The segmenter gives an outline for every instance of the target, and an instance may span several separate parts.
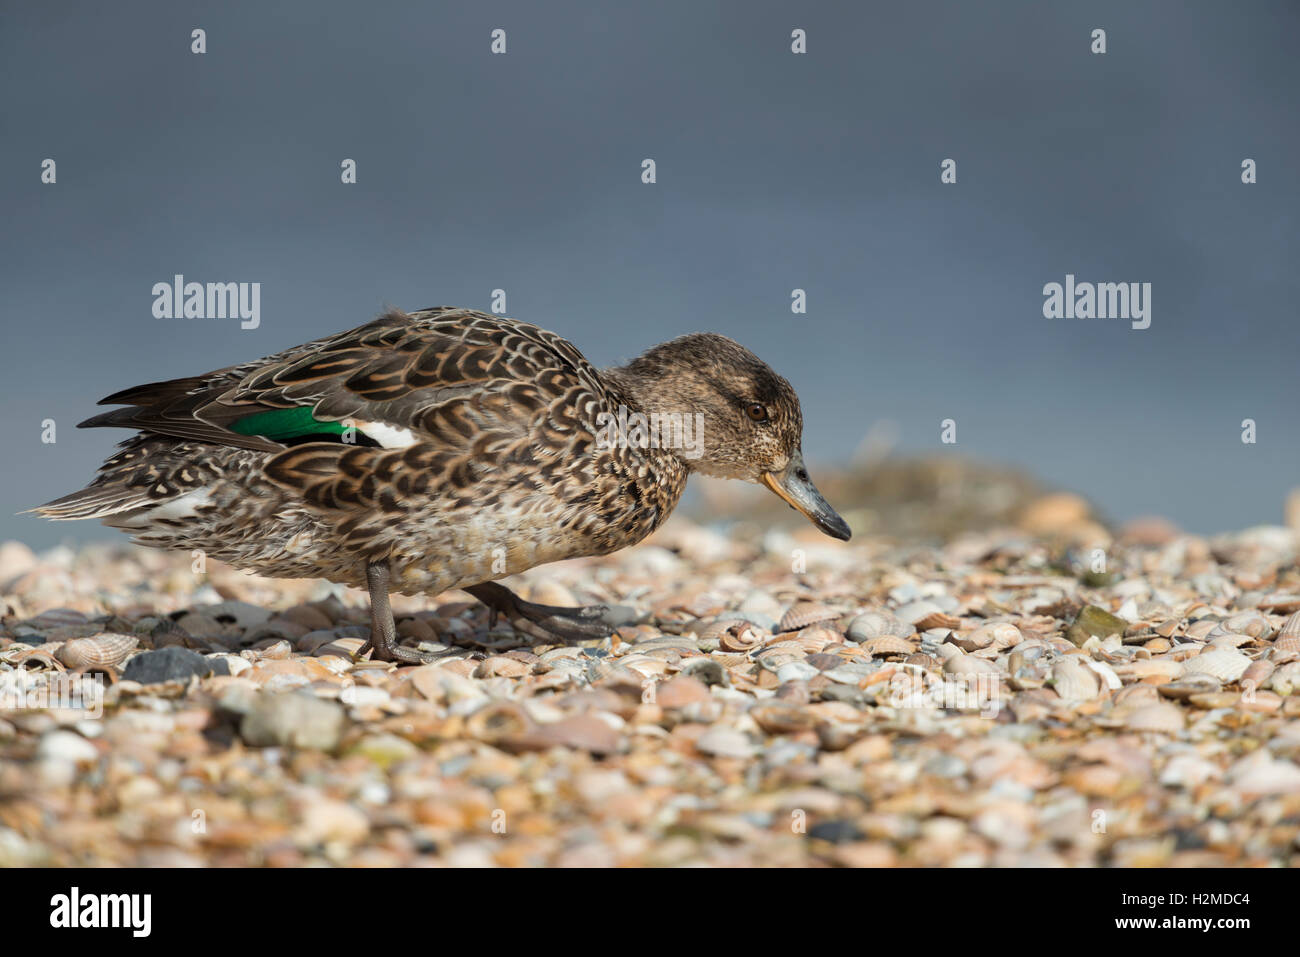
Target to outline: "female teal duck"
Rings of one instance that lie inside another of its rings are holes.
[[[620,621],[619,610],[601,606],[569,609],[526,602],[494,580],[550,561],[609,553],[638,542],[659,526],[676,505],[692,472],[762,483],[836,539],[848,540],[851,530],[819,494],[805,470],[800,447],[803,417],[791,385],[740,344],[717,334],[691,334],[657,346],[624,367],[597,371],[569,341],[527,323],[464,309],[439,307],[408,314],[394,310],[360,327],[242,365],[120,391],[100,403],[124,405],[80,424],[136,429],[88,487],[33,510],[54,519],[99,518],[150,546],[200,550],[234,566],[276,577],[320,577],[370,590],[373,657],[412,664],[425,660],[418,650],[397,644],[389,589],[408,595],[463,588],[499,614],[532,622],[564,638],[604,636]]]

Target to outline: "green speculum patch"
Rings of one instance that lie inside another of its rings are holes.
[[[278,409],[253,414],[237,420],[230,425],[230,430],[239,434],[260,436],[289,446],[312,441],[343,441],[349,429],[340,422],[317,420],[308,405],[286,409]],[[356,444],[369,446],[378,444],[358,430],[351,429]]]

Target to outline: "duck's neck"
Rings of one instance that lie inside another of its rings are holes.
[[[620,407],[625,405],[629,430],[639,426],[650,429],[650,437],[658,439],[653,447],[678,459],[688,472],[693,471],[699,460],[703,441],[702,415],[694,412],[688,396],[677,394],[666,388],[663,376],[638,370],[635,364],[601,370],[601,376],[610,387],[612,402],[609,412],[617,416],[621,414]],[[634,417],[644,417],[644,422]]]

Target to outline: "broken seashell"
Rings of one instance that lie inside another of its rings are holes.
[[[1137,659],[1117,668],[1117,673],[1126,678],[1132,678],[1136,680],[1171,680],[1180,676],[1183,672],[1183,667],[1181,663],[1168,658]]]
[[[1160,685],[1158,689],[1160,695],[1175,700],[1187,700],[1193,695],[1217,692],[1222,688],[1222,682],[1213,675],[1202,673],[1193,673],[1173,681]]]
[[[1281,695],[1287,696],[1292,694],[1295,690],[1300,689],[1300,662],[1290,662],[1279,666],[1269,679],[1266,686]]]
[[[1021,631],[1014,625],[1006,622],[984,624],[964,637],[955,637],[951,640],[964,650],[970,652],[989,647],[999,651],[1020,643],[1024,639]]]
[[[960,627],[961,623],[960,619],[942,612],[933,612],[918,619],[914,622],[916,630],[922,632],[934,629],[945,629],[952,630]]]
[[[1111,666],[1104,661],[1090,660],[1085,660],[1084,664],[1098,675],[1109,690],[1118,690],[1123,687],[1123,682]]]
[[[770,637],[764,630],[750,622],[738,619],[716,621],[705,628],[701,634],[701,638],[718,640],[720,650],[741,653],[750,651],[760,646]]]
[[[870,656],[909,655],[913,653],[916,647],[914,643],[902,638],[891,635],[883,635],[867,639],[861,643],[861,649]]]

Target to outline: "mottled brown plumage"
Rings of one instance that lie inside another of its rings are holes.
[[[441,307],[408,314],[394,310],[358,328],[225,370],[128,389],[102,401],[127,406],[91,418],[81,425],[138,429],[103,466],[89,487],[36,509],[56,519],[98,517],[149,545],[200,550],[236,566],[275,576],[324,578],[371,589],[379,631],[392,632],[386,597],[390,588],[409,595],[465,587],[499,611],[579,635],[608,631],[609,621],[598,608],[571,612],[528,605],[491,581],[547,561],[608,552],[638,542],[661,524],[679,500],[690,471],[764,482],[837,538],[849,533],[808,481],[798,452],[803,420],[791,385],[742,347],[721,335],[698,334],[659,345],[625,367],[598,372],[569,341],[532,325],[474,311]],[[621,410],[633,414],[687,415],[704,426],[691,450],[612,442],[600,425]],[[386,634],[377,639],[376,654],[410,660],[419,657]]]

